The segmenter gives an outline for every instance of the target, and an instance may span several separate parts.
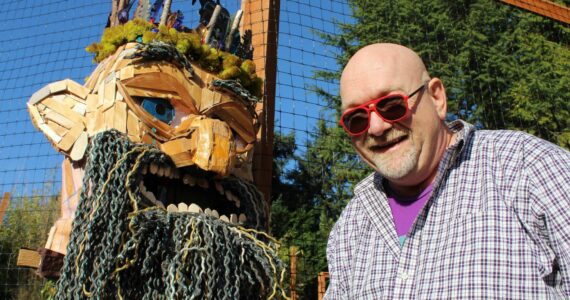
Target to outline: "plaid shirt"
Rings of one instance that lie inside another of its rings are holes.
[[[474,130],[473,126],[457,120],[449,125],[458,135],[457,142],[446,151],[438,168],[432,195],[412,226],[404,245],[400,247],[380,175],[372,174],[356,186],[354,197],[346,207],[330,235],[327,251],[329,266],[330,282],[325,299],[569,299],[570,293],[570,153],[552,144],[522,132]]]

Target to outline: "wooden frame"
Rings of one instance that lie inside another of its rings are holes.
[[[570,24],[570,9],[566,7],[550,1],[544,0],[501,0],[501,2],[520,8],[524,9],[539,15],[561,22],[566,24]]]

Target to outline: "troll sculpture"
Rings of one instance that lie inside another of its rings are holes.
[[[69,79],[52,83],[35,93],[27,104],[34,124],[65,157],[63,163],[61,216],[52,228],[44,248],[39,273],[49,277],[58,277],[56,298],[189,299],[255,299],[281,297],[282,266],[276,255],[276,243],[264,232],[268,224],[266,202],[253,184],[251,171],[252,153],[259,126],[255,108],[260,91],[260,80],[255,77],[255,67],[250,60],[211,47],[206,38],[214,27],[201,25],[196,31],[157,25],[146,20],[136,19],[107,29],[101,43],[90,46],[99,64],[83,86]],[[63,267],[59,271],[58,260],[64,256]],[[233,49],[246,49],[247,45],[233,45]],[[105,39],[123,42],[105,44]],[[122,38],[113,40],[112,34],[119,34]],[[231,44],[218,40],[217,45]],[[204,5],[213,1],[199,1]]]

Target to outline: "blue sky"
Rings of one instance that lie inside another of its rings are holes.
[[[25,104],[32,93],[49,83],[67,78],[82,83],[95,67],[91,55],[84,50],[86,46],[100,38],[110,7],[111,1],[23,0],[4,3],[0,6],[0,13],[3,17],[0,22],[3,33],[0,37],[1,44],[0,59],[0,192],[13,191],[18,195],[35,192],[45,195],[57,195],[59,188],[61,155],[54,151],[43,135],[32,126]],[[334,70],[338,68],[334,59],[334,50],[321,44],[314,30],[336,33],[335,21],[351,22],[346,1],[281,0],[278,48],[278,67],[275,109],[275,131],[283,133],[294,132],[301,152],[306,142],[311,136],[316,120],[327,117],[323,101],[309,91],[308,86],[317,85],[335,93],[337,89],[336,85],[314,80],[312,75],[316,69]],[[173,0],[173,10],[181,9],[185,15],[184,25],[194,28],[198,19],[197,6],[192,6],[190,1]],[[221,0],[222,4],[232,13],[238,9],[241,1],[231,0]],[[332,125],[336,120],[328,120]],[[44,184],[53,181],[54,185]]]

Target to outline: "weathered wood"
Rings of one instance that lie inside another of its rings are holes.
[[[127,133],[127,105],[126,103],[121,101],[117,101],[115,104],[115,109],[114,116],[115,114],[114,123],[114,128],[123,133]]]
[[[86,132],[82,132],[76,141],[72,149],[70,154],[70,158],[74,161],[78,161],[82,159],[83,157],[88,144],[88,136]]]
[[[54,94],[63,91],[67,90],[67,84],[66,80],[62,80],[50,84],[48,85],[50,90],[51,94]]]
[[[253,36],[252,46],[254,47],[253,59],[256,65],[256,72],[259,77],[264,79],[263,114],[259,114],[261,124],[259,142],[254,151],[254,160],[253,165],[254,181],[256,185],[264,195],[265,199],[269,202],[271,191],[272,165],[273,161],[274,113],[275,90],[276,74],[277,50],[277,34],[279,30],[279,14],[280,0],[247,0],[242,2],[242,8],[244,12],[243,30],[251,29]]]
[[[37,91],[31,96],[29,101],[28,102],[29,104],[34,105],[38,102],[44,99],[50,95],[51,94],[49,86],[46,86]]]
[[[72,108],[72,110],[78,113],[79,115],[84,116],[85,116],[87,109],[87,105],[83,103],[79,102],[77,102]]]
[[[58,148],[63,151],[67,151],[72,147],[75,142],[84,131],[85,127],[81,123],[71,128],[58,144]]]
[[[570,24],[570,9],[567,7],[550,1],[544,0],[500,0],[503,2],[513,6],[527,10],[531,12],[566,24]]]
[[[83,86],[70,79],[66,79],[67,90],[72,94],[77,96],[80,99],[76,99],[79,101],[84,102],[89,92],[89,90]]]
[[[0,227],[2,227],[5,213],[6,212],[10,202],[10,194],[9,192],[5,192],[3,196],[2,201],[0,204]]]
[[[41,116],[36,106],[29,103],[27,103],[27,106],[32,118],[32,120],[35,124],[39,125],[44,123],[44,119]]]
[[[318,275],[318,300],[323,300],[326,292],[326,281],[329,277],[329,273],[327,272],[320,272]]]
[[[104,117],[105,127],[107,130],[112,129],[114,128],[115,112],[115,105],[110,105],[104,112]]]
[[[75,112],[74,111],[63,104],[48,97],[48,98],[44,99],[41,103],[45,105],[49,108],[55,111],[61,115],[66,117],[68,119],[76,123],[83,123],[83,117]]]
[[[168,99],[180,98],[180,96],[175,92],[155,89],[145,88],[141,88],[126,86],[125,88],[131,97],[135,96],[136,97],[148,97]]]
[[[53,131],[53,129],[52,129],[44,123],[45,124],[40,124],[38,125],[40,130],[47,136],[50,141],[56,145],[61,141],[61,136],[60,136]]]
[[[160,21],[159,26],[164,26],[166,23],[168,16],[170,12],[171,4],[171,0],[165,0],[163,7],[163,9]]]
[[[64,128],[71,129],[76,123],[68,119],[64,116],[55,111],[51,110],[45,114],[45,119],[48,120],[52,121],[64,127]]]
[[[127,116],[127,132],[129,136],[136,136],[138,137],[140,133],[139,130],[138,118],[134,113],[133,111],[129,110],[128,109]]]
[[[248,144],[256,142],[256,132],[252,120],[253,116],[249,112],[242,104],[235,102],[225,102],[220,104],[215,105],[204,112],[207,115],[213,115],[224,121],[237,133]]]
[[[19,251],[16,264],[18,266],[36,268],[40,267],[39,266],[41,261],[41,257],[39,253],[35,250],[21,248]]]
[[[48,126],[58,135],[62,137],[66,135],[69,130],[69,129],[66,128],[60,125],[59,124],[49,120],[46,120],[45,123]]]

